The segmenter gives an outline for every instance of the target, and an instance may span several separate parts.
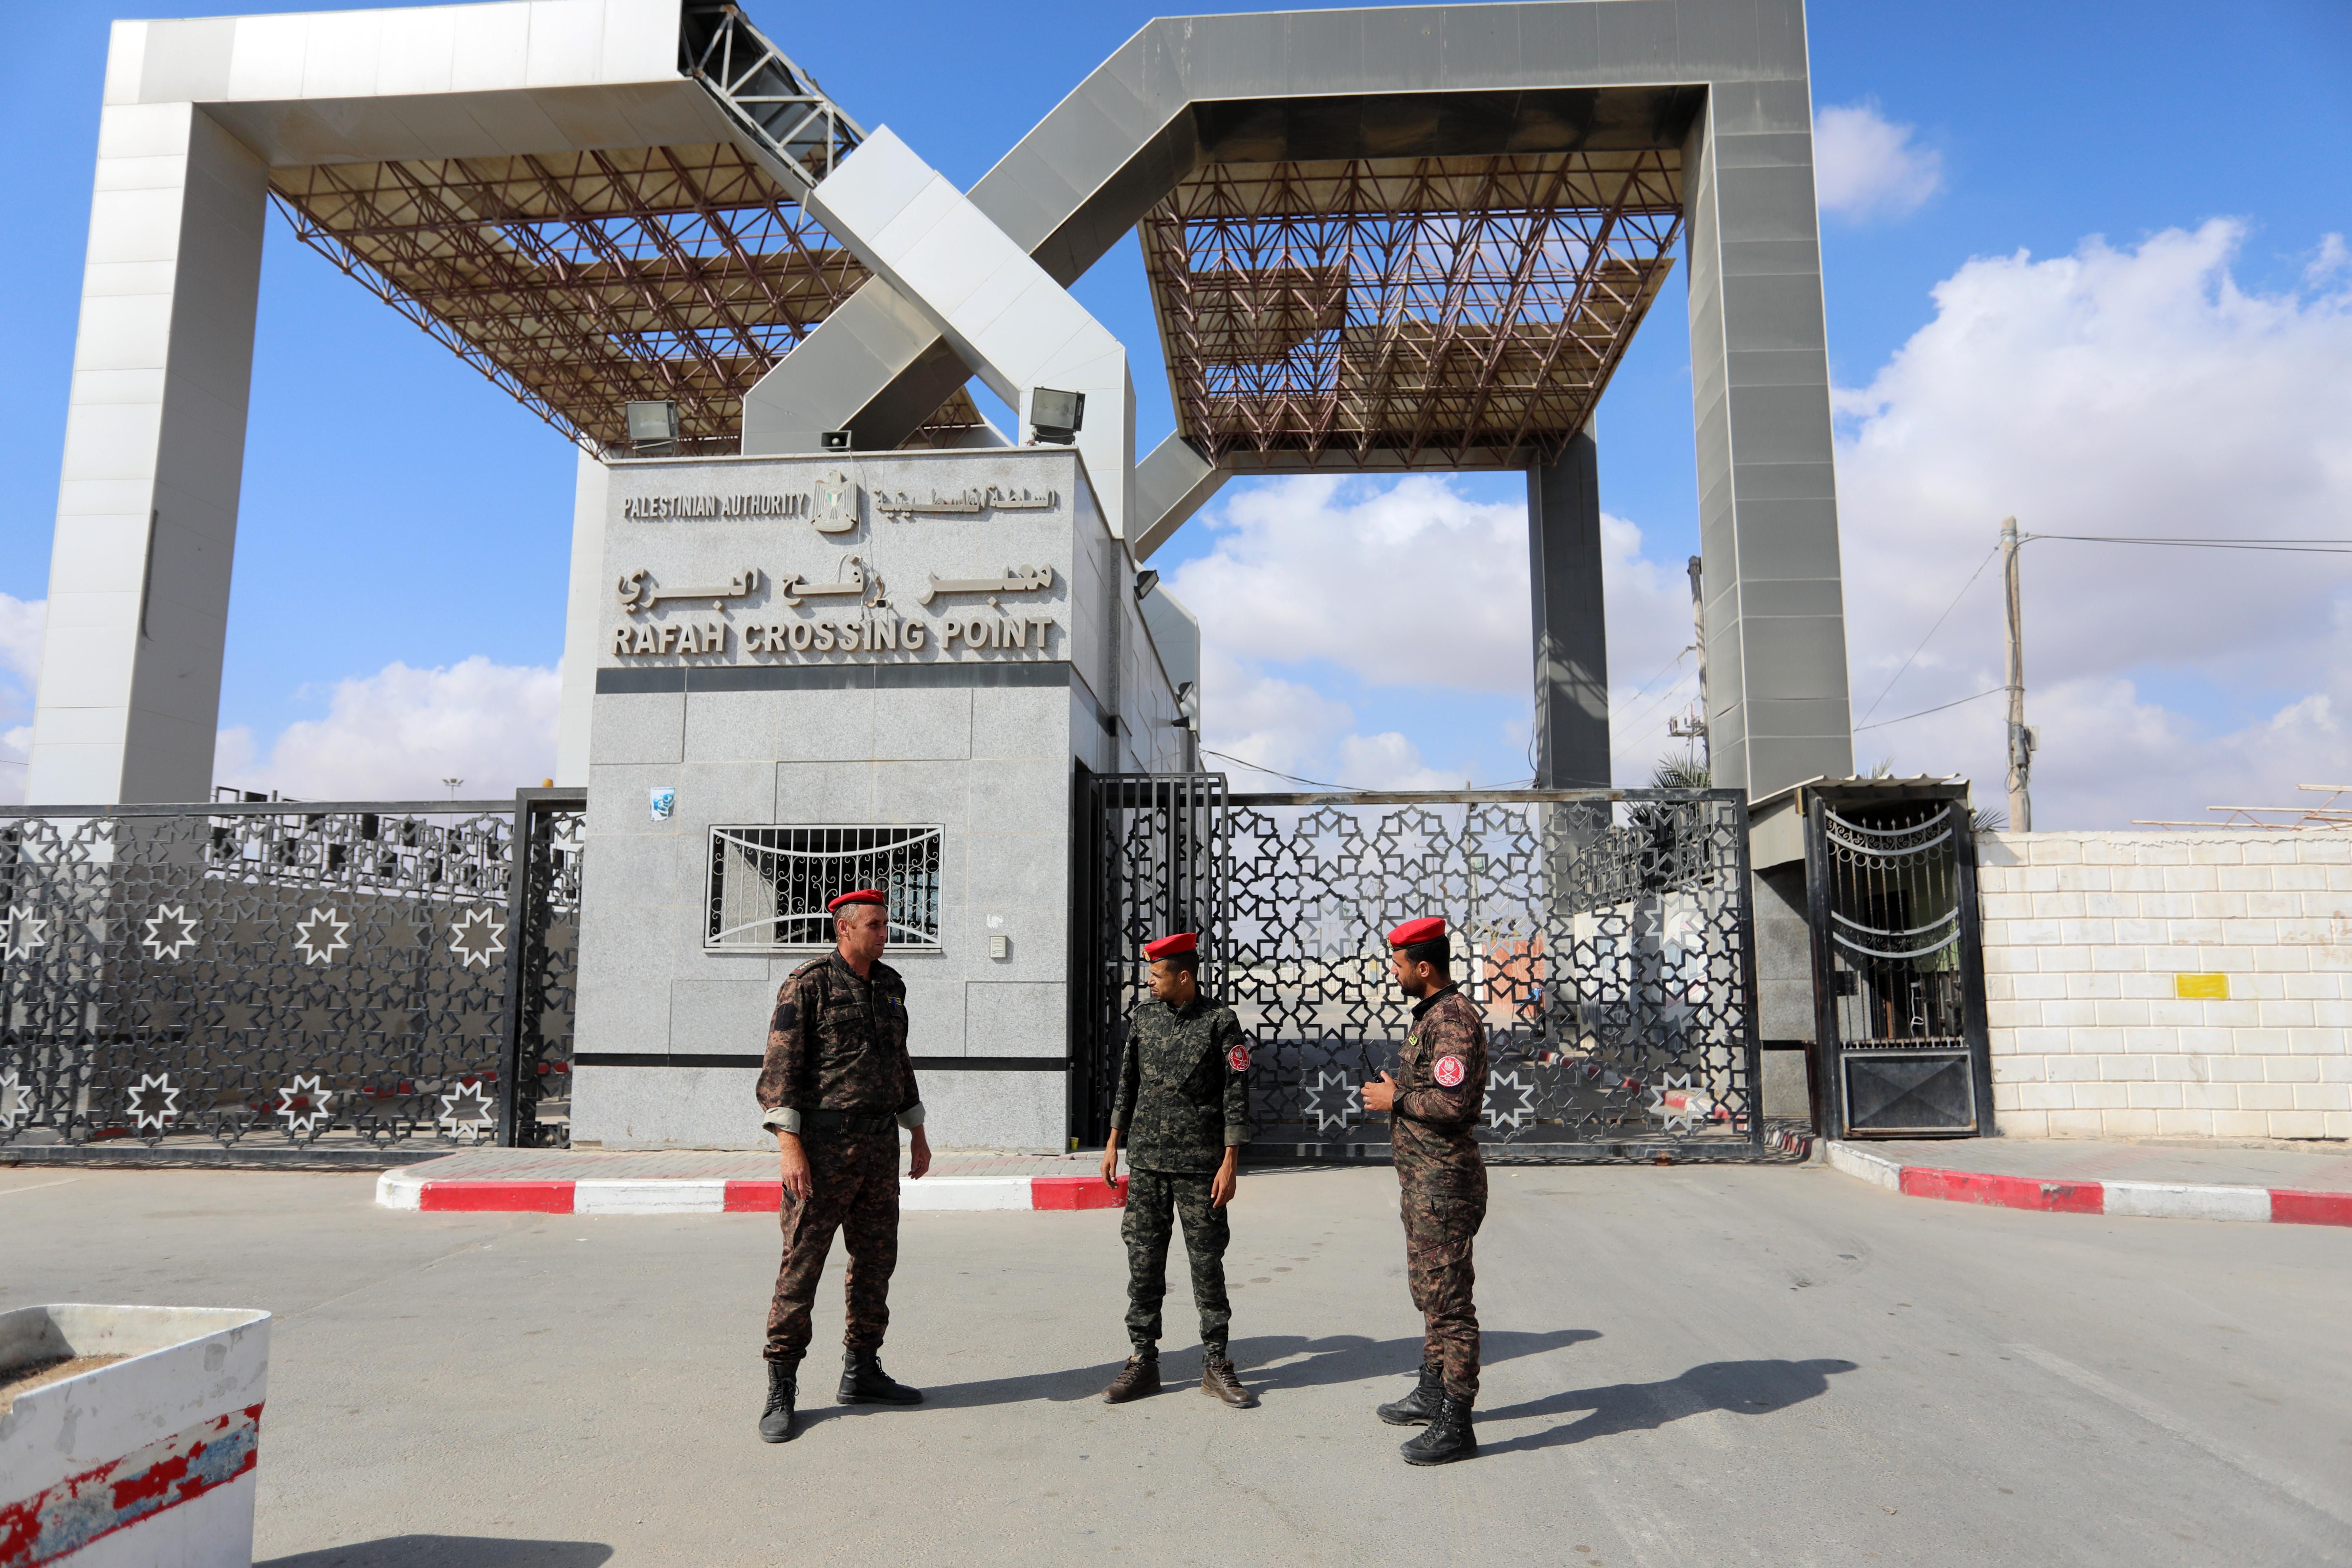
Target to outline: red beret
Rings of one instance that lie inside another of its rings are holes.
[[[845,905],[861,904],[887,905],[887,897],[881,890],[871,889],[863,889],[841,894],[829,900],[827,907],[829,912],[837,912]]]
[[[1147,958],[1153,961],[1195,952],[1197,949],[1197,934],[1190,931],[1172,934],[1145,944],[1144,952]]]
[[[1388,940],[1392,948],[1402,948],[1444,939],[1445,923],[1443,918],[1433,917],[1412,920],[1401,924],[1390,932]]]

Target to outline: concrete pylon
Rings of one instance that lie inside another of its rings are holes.
[[[1570,441],[1555,464],[1528,469],[1530,568],[1535,695],[1536,788],[1607,788],[1611,783],[1609,703],[1596,444],[1589,426]]]

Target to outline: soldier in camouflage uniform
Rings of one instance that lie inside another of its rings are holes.
[[[1240,1383],[1226,1352],[1230,1310],[1222,1261],[1230,1237],[1226,1208],[1236,1192],[1239,1146],[1247,1140],[1246,1096],[1247,1048],[1234,1010],[1199,994],[1196,935],[1186,931],[1147,944],[1152,996],[1132,1015],[1102,1168],[1105,1182],[1114,1184],[1122,1132],[1129,1142],[1129,1183],[1121,1228],[1129,1260],[1129,1308],[1126,1321],[1134,1352],[1103,1396],[1108,1403],[1123,1403],[1159,1390],[1158,1352],[1169,1250],[1175,1219],[1181,1220],[1203,1350],[1202,1392],[1235,1408],[1251,1407],[1256,1400]]]
[[[859,889],[831,900],[837,933],[836,951],[802,965],[780,989],[757,1090],[764,1125],[776,1131],[781,1161],[782,1257],[767,1324],[769,1397],[758,1427],[764,1441],[785,1442],[793,1436],[797,1371],[810,1342],[814,1298],[835,1231],[841,1230],[848,1254],[845,1369],[835,1397],[840,1404],[919,1405],[921,1394],[887,1377],[877,1359],[888,1321],[887,1287],[898,1257],[899,1128],[912,1131],[908,1178],[922,1178],[930,1164],[923,1108],[907,1049],[904,981],[879,958],[887,942],[887,900],[877,889]]]
[[[1486,1028],[1478,1011],[1450,977],[1450,951],[1442,919],[1422,919],[1402,924],[1390,933],[1392,970],[1402,990],[1416,1003],[1396,1079],[1384,1072],[1361,1091],[1366,1112],[1391,1112],[1394,1164],[1400,1179],[1412,1298],[1424,1318],[1425,1336],[1418,1386],[1407,1398],[1379,1407],[1380,1417],[1393,1425],[1426,1425],[1427,1430],[1401,1447],[1408,1463],[1441,1464],[1476,1454],[1470,1413],[1478,1388],[1479,1331],[1473,1297],[1473,1242],[1486,1211],[1487,1182],[1475,1132],[1482,1113],[1488,1063]]]

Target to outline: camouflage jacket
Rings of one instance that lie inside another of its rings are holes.
[[[895,970],[877,960],[866,979],[860,979],[836,951],[801,965],[782,985],[772,1020],[757,1091],[765,1126],[798,1131],[801,1113],[819,1110],[893,1114],[907,1128],[922,1123],[920,1098],[908,1050],[904,982]]]
[[[1487,1069],[1486,1029],[1475,1005],[1454,985],[1415,1005],[1412,1024],[1400,1056],[1391,1130],[1393,1153],[1401,1180],[1453,1172],[1465,1173],[1483,1165],[1475,1136],[1482,1113]]]
[[[1202,995],[1180,1010],[1154,998],[1143,1002],[1131,1016],[1110,1124],[1124,1133],[1131,1168],[1161,1172],[1207,1173],[1220,1167],[1226,1149],[1247,1142],[1247,1044],[1233,1009]]]

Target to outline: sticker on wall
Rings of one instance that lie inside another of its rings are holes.
[[[2228,1000],[2230,995],[2227,973],[2181,973],[2175,975],[2176,1000]]]
[[[649,809],[651,820],[660,822],[668,820],[673,816],[676,804],[676,790],[671,787],[654,787],[649,792]]]

